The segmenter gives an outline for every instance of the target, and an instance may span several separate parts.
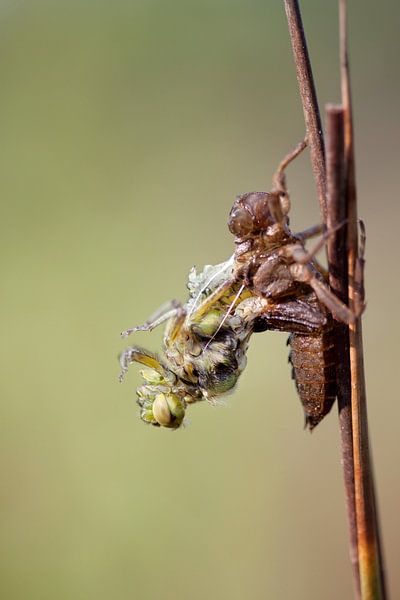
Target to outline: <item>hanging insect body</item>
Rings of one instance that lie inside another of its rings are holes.
[[[307,252],[304,245],[305,240],[321,232],[320,226],[295,235],[290,231],[288,217],[290,202],[285,183],[285,168],[305,147],[304,141],[282,161],[273,179],[273,189],[270,193],[262,192],[252,192],[238,197],[233,205],[228,222],[229,229],[235,236],[235,276],[257,297],[270,300],[268,309],[260,314],[254,328],[285,331],[290,333],[288,343],[290,347],[289,359],[292,365],[292,373],[303,407],[307,426],[312,430],[330,410],[336,397],[336,361],[333,335],[334,319],[348,324],[354,321],[355,315],[331,291],[327,282],[327,273],[314,259],[314,254],[325,244],[326,234],[312,252]]]
[[[141,408],[140,416],[146,423],[176,429],[182,424],[187,406],[198,401],[207,400],[212,403],[219,396],[233,389],[246,364],[246,352],[254,320],[251,314],[241,313],[238,309],[251,294],[243,285],[232,279],[233,257],[224,263],[214,266],[206,266],[200,275],[193,268],[189,275],[189,299],[184,305],[176,301],[166,304],[143,325],[125,331],[121,335],[126,336],[137,331],[149,331],[167,321],[163,345],[163,359],[137,347],[128,348],[120,355],[121,381],[131,362],[139,362],[149,368],[141,372],[146,383],[137,390],[137,401]],[[234,311],[229,309],[234,305],[238,308]],[[232,282],[229,286],[225,285],[228,280]]]
[[[272,192],[252,192],[237,197],[230,213],[228,225],[235,238],[235,253],[229,260],[214,267],[208,266],[198,276],[193,269],[188,278],[189,300],[183,305],[175,301],[165,306],[143,325],[123,332],[124,337],[135,331],[150,330],[168,320],[164,338],[164,360],[136,347],[129,348],[121,356],[121,380],[131,362],[140,362],[151,369],[141,373],[147,382],[137,390],[142,420],[155,425],[176,428],[181,425],[188,405],[204,399],[214,402],[217,397],[233,389],[246,363],[246,350],[252,333],[268,330],[289,331],[290,357],[293,375],[303,406],[307,425],[312,430],[329,411],[336,396],[335,358],[332,338],[333,318],[346,323],[354,322],[355,315],[330,291],[325,271],[314,259],[314,253],[326,243],[324,236],[313,252],[305,250],[305,240],[321,232],[321,226],[296,235],[290,231],[288,217],[290,202],[285,183],[285,167],[306,147],[304,141],[282,161],[274,177]]]

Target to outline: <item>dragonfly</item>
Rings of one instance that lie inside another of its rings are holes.
[[[187,285],[190,295],[185,303],[174,300],[165,304],[142,325],[122,331],[123,338],[140,331],[149,331],[166,323],[161,357],[138,346],[130,346],[120,356],[121,382],[131,363],[139,363],[146,367],[141,373],[145,383],[136,390],[142,420],[155,426],[176,429],[183,425],[188,405],[205,400],[214,405],[221,396],[233,390],[246,365],[246,352],[252,334],[268,330],[288,332],[293,377],[304,409],[306,425],[312,430],[330,410],[336,395],[336,362],[333,339],[334,320],[349,324],[357,317],[329,288],[326,270],[316,261],[315,256],[332,232],[324,233],[320,225],[296,234],[289,229],[290,198],[286,185],[285,168],[306,148],[307,142],[303,141],[278,165],[271,192],[250,192],[237,197],[230,212],[228,226],[235,239],[235,251],[228,260],[216,265],[207,265],[199,274],[194,267],[190,272]],[[322,233],[321,238],[312,251],[306,250],[305,241]]]
[[[163,358],[136,346],[130,347],[120,355],[121,368],[120,381],[124,377],[129,365],[134,362],[140,363],[146,367],[141,373],[146,383],[137,389],[137,401],[140,407],[140,416],[144,421],[153,425],[176,429],[182,425],[188,405],[204,400],[215,403],[215,399],[233,389],[246,365],[246,352],[253,329],[252,325],[253,315],[241,309],[244,302],[253,295],[239,282],[234,282],[227,288],[224,283],[230,278],[234,264],[233,257],[216,266],[208,265],[199,273],[192,267],[188,280],[189,297],[185,305],[175,300],[164,305],[142,325],[126,330],[121,334],[125,337],[137,331],[150,331],[167,321],[163,342]]]

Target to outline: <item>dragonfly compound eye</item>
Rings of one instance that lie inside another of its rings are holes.
[[[238,203],[235,203],[230,213],[228,223],[229,230],[235,235],[241,237],[245,236],[252,232],[253,228],[253,220],[251,214],[242,206]]]
[[[274,222],[271,216],[268,200],[269,196],[268,192],[251,192],[237,197],[229,216],[228,227],[233,234],[239,237],[243,237],[266,229]]]
[[[170,393],[167,394],[161,393],[156,396],[152,407],[152,411],[155,421],[161,426],[174,429],[179,428],[183,421],[185,414],[185,408],[180,398],[174,394]]]

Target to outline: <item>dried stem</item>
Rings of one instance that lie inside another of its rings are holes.
[[[359,256],[353,130],[347,47],[346,22],[346,0],[339,0],[340,9],[341,80],[343,109],[328,108],[327,115],[329,134],[328,178],[329,186],[329,210],[327,210],[325,161],[323,137],[314,83],[298,1],[294,0],[284,0],[311,155],[311,159],[323,220],[331,229],[347,215],[348,221],[347,232],[339,232],[328,248],[331,269],[330,283],[342,300],[349,301],[350,306],[356,314],[362,300],[359,287],[362,283],[362,262]],[[349,329],[337,326],[336,344],[340,359],[338,363],[338,397],[344,474],[350,533],[350,551],[354,577],[356,596],[362,600],[386,599],[383,562],[378,522],[372,469],[369,448],[361,322],[359,317]]]
[[[296,70],[297,78],[301,96],[312,165],[320,206],[322,221],[326,223],[326,180],[324,144],[322,128],[315,87],[299,5],[298,0],[284,0]]]
[[[335,349],[337,360],[336,378],[337,382],[337,392],[341,441],[342,461],[349,529],[350,554],[356,598],[361,599],[359,570],[357,525],[355,501],[352,422],[351,401],[351,378],[349,352],[349,333],[347,327],[336,322],[335,329]],[[340,223],[347,219],[346,205],[344,201],[345,183],[344,132],[344,114],[343,107],[328,105],[326,109],[327,163],[327,227],[330,232]],[[343,302],[348,303],[348,278],[346,228],[342,228],[328,238],[327,248],[329,269],[329,280],[331,287],[335,293]]]
[[[355,485],[355,495],[361,592],[362,600],[386,599],[386,588],[384,574],[383,560],[376,503],[372,463],[370,453],[366,400],[361,317],[349,327],[350,352],[351,392]],[[344,111],[344,148],[346,171],[345,195],[348,213],[348,264],[349,286],[349,303],[354,312],[358,309],[361,281],[357,281],[363,273],[359,256],[358,233],[353,122],[347,43],[346,10],[346,0],[340,0],[340,53],[342,96]]]
[[[329,132],[328,145],[328,173],[325,168],[324,143],[319,110],[299,5],[297,0],[285,0],[285,6],[303,109],[310,146],[311,160],[320,202],[321,215],[324,222],[330,230],[347,217],[342,199],[345,186],[344,137],[343,115],[332,109],[328,122]],[[338,388],[338,400],[341,441],[342,459],[349,527],[350,554],[356,598],[360,598],[360,587],[355,499],[352,424],[350,392],[351,388],[348,328],[338,325],[336,329],[335,342],[337,355],[342,358],[338,362],[337,374]],[[327,248],[330,271],[330,283],[333,289],[344,302],[348,302],[346,230],[342,229],[329,239]]]

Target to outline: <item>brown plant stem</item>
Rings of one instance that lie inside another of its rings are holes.
[[[340,16],[341,81],[343,109],[329,108],[327,112],[327,124],[329,131],[328,183],[329,187],[329,209],[327,211],[325,162],[323,137],[314,83],[298,0],[284,0],[311,155],[311,160],[324,223],[331,229],[346,216],[348,220],[347,232],[339,232],[329,245],[330,279],[331,284],[342,300],[347,301],[356,315],[362,303],[362,261],[359,257],[353,126],[347,48],[346,19],[346,0],[339,0]],[[348,329],[338,325],[336,333],[336,343],[338,354],[338,398],[344,475],[350,534],[350,551],[354,577],[356,597],[365,600],[386,599],[383,562],[372,468],[369,446],[361,322],[359,317]]]
[[[326,174],[323,136],[319,110],[298,0],[284,0],[304,115],[310,146],[313,171],[319,198],[321,214],[324,223],[330,229],[347,218],[347,211],[343,202],[345,185],[344,134],[343,114],[333,112],[328,125],[330,130],[329,141],[329,168]],[[348,328],[337,324],[335,337],[336,353],[339,358],[337,372],[339,420],[340,426],[342,459],[349,529],[350,554],[356,598],[360,599],[360,587],[357,526],[355,503],[351,394],[351,384]],[[330,240],[327,247],[330,270],[330,284],[344,302],[348,302],[347,256],[346,232],[343,227]],[[329,199],[327,199],[327,176],[329,187]]]
[[[386,589],[380,531],[377,513],[373,470],[370,452],[367,414],[361,317],[349,326],[352,415],[356,511],[361,593],[362,600],[384,600],[386,596]],[[357,211],[357,200],[355,172],[354,133],[347,42],[346,0],[339,0],[340,56],[342,99],[344,111],[344,148],[346,177],[345,186],[345,196],[348,213],[348,264],[349,286],[349,305],[355,313],[358,309],[360,304],[360,290],[362,270],[359,254]]]
[[[296,70],[302,103],[308,141],[310,148],[311,162],[319,200],[322,222],[326,223],[326,186],[325,153],[322,127],[313,76],[302,21],[298,0],[284,0]]]
[[[352,421],[351,400],[351,378],[349,352],[349,334],[348,329],[345,325],[335,322],[335,341],[337,393],[341,442],[342,462],[349,530],[350,556],[356,598],[361,600],[359,569],[357,524],[355,502]],[[344,107],[329,105],[326,108],[326,137],[327,141],[326,152],[327,176],[327,224],[328,232],[332,230],[347,219],[346,206],[344,195],[346,178],[344,151]],[[329,269],[329,280],[331,288],[343,302],[348,303],[348,277],[346,227],[342,227],[328,238],[327,248]]]

